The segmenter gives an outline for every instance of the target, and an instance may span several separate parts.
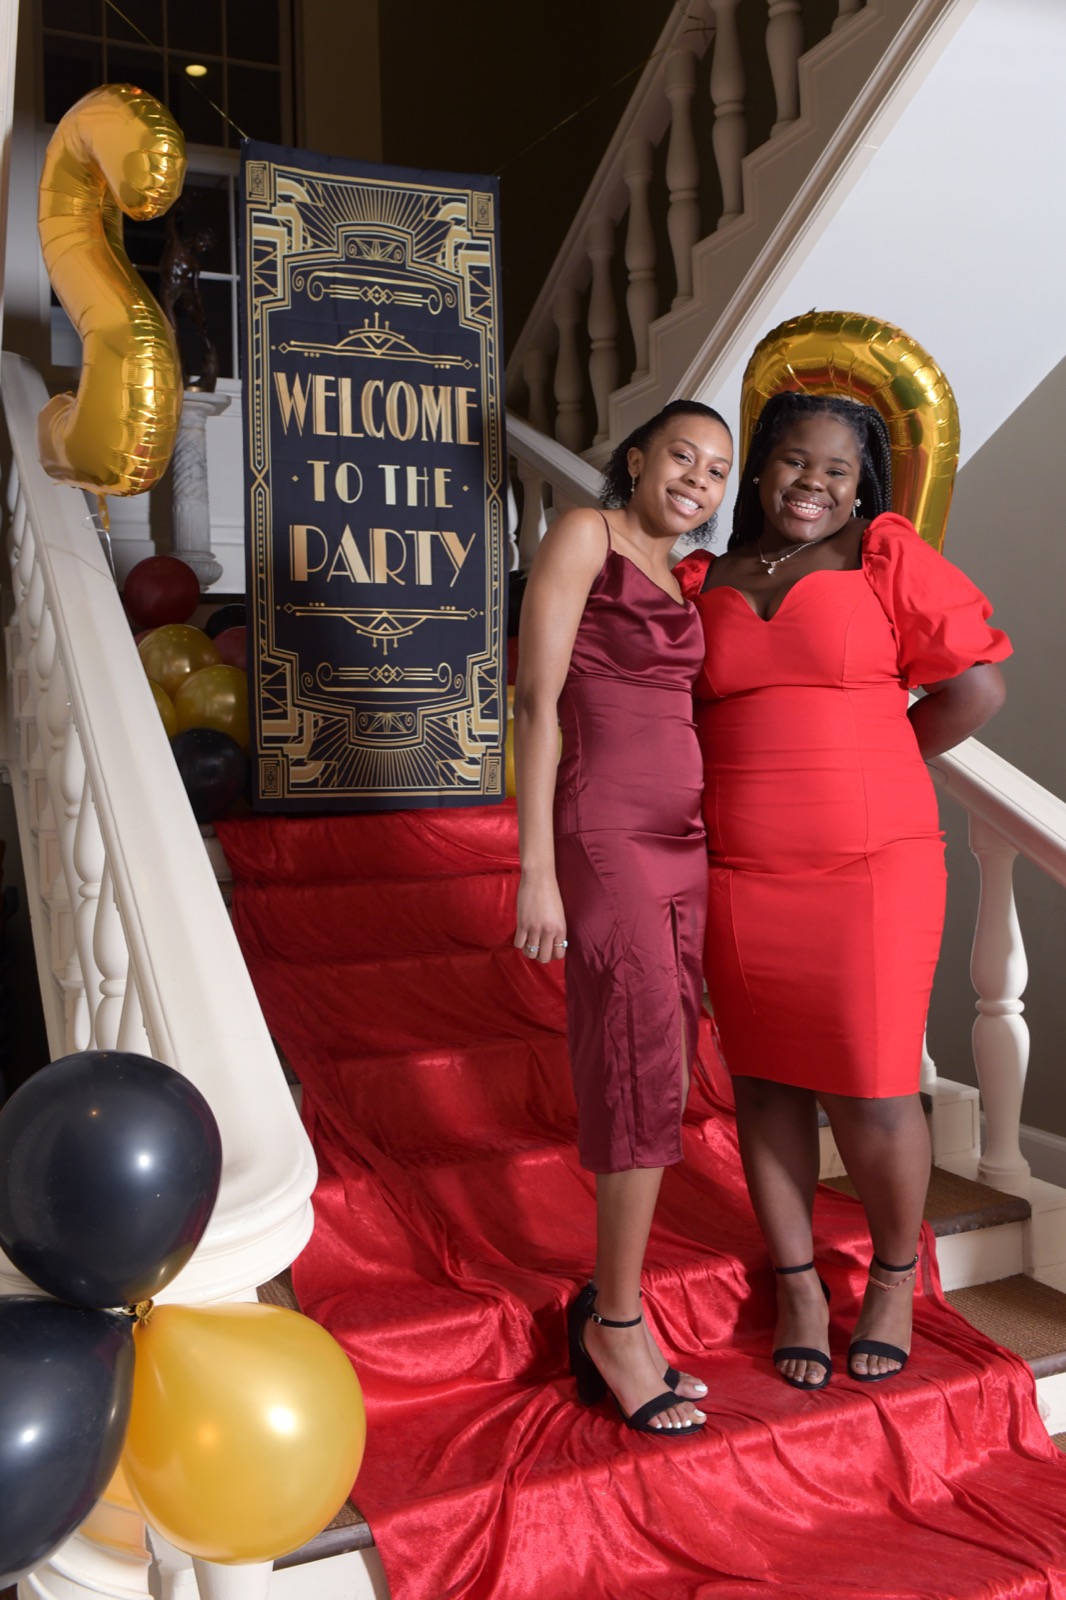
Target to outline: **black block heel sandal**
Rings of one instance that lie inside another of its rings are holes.
[[[779,1361],[794,1359],[815,1362],[825,1368],[825,1375],[819,1382],[809,1383],[779,1372],[779,1376],[789,1385],[804,1391],[822,1390],[829,1382],[832,1374],[831,1356],[827,1353],[810,1347],[782,1347],[772,1351],[772,1360],[776,1366]],[[791,1275],[814,1270],[814,1259],[807,1263],[795,1266],[773,1268],[777,1275]],[[831,1300],[829,1286],[819,1277],[819,1282],[827,1303]]]
[[[902,1372],[908,1360],[908,1353],[897,1346],[878,1340],[859,1338],[851,1342],[848,1351],[848,1375],[858,1382],[877,1382],[896,1377]],[[874,1254],[873,1261],[882,1271],[901,1275],[895,1283],[888,1284],[870,1276],[867,1283],[887,1292],[900,1288],[914,1279],[917,1272],[919,1257],[917,1252],[912,1261],[901,1267],[889,1265]],[[857,1354],[877,1355],[900,1363],[894,1370],[876,1373],[854,1371],[851,1358]]]
[[[639,1326],[643,1320],[642,1316],[625,1321],[617,1321],[605,1318],[591,1308],[595,1296],[586,1289],[580,1293],[570,1305],[567,1316],[568,1343],[571,1371],[576,1381],[579,1401],[586,1405],[596,1404],[610,1392],[606,1383],[584,1345],[582,1334],[585,1323],[591,1319],[601,1326],[612,1328],[625,1328]],[[687,1423],[680,1427],[651,1427],[652,1420],[680,1402],[673,1390],[668,1390],[627,1415],[614,1395],[615,1404],[624,1423],[629,1429],[659,1437],[675,1439],[693,1436],[705,1427],[705,1421]]]

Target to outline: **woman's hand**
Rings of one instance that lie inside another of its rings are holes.
[[[545,963],[564,957],[566,948],[566,928],[564,910],[555,878],[523,872],[521,876],[517,904],[517,927],[513,945],[522,948],[528,959]]]

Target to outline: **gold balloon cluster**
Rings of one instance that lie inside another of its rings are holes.
[[[166,624],[147,632],[138,644],[138,653],[169,738],[193,728],[209,728],[229,735],[245,751],[249,745],[249,723],[247,675],[244,669],[222,662],[215,642],[200,629],[187,624]]]
[[[138,221],[164,213],[181,193],[186,167],[184,136],[168,110],[155,98],[130,84],[110,84],[90,92],[63,115],[48,146],[39,188],[38,228],[46,267],[54,290],[83,341],[83,367],[77,395],[58,395],[44,407],[38,420],[38,450],[46,471],[57,480],[105,495],[129,496],[148,490],[159,480],[170,461],[182,408],[182,374],[174,334],[161,309],[131,265],[123,247],[120,211]]]
[[[909,517],[925,540],[939,550],[943,543],[959,454],[959,417],[953,392],[944,374],[919,344],[899,328],[860,313],[814,311],[778,324],[755,348],[744,375],[741,408],[741,458],[746,455],[759,415],[770,396],[783,391],[842,395],[878,409],[887,424],[892,449],[893,509]]]

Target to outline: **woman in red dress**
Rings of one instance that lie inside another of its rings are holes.
[[[909,1348],[916,1249],[930,1167],[929,1139],[918,1091],[923,1032],[943,919],[944,866],[936,803],[925,761],[977,731],[999,706],[1004,692],[997,662],[1010,653],[1007,637],[986,623],[991,607],[969,580],[891,512],[888,433],[877,411],[842,399],[787,393],[772,397],[763,410],[743,472],[728,552],[719,558],[700,551],[675,570],[704,621],[708,655],[697,685],[697,723],[705,765],[704,809],[710,864],[706,975],[726,1061],[734,1080],[739,1138],[748,1186],[779,1280],[773,1360],[787,1383],[813,1390],[830,1381],[827,1295],[813,1264],[812,1211],[819,1164],[817,1101],[825,1108],[843,1161],[867,1213],[873,1249],[868,1285],[848,1355],[848,1374],[863,1382],[888,1378],[903,1369]],[[909,705],[908,690],[921,686],[925,695]]]
[[[707,524],[722,498],[732,459],[731,436],[719,414],[697,403],[677,401],[639,429],[614,453],[605,480],[606,513],[577,509],[558,518],[548,530],[531,571],[522,607],[515,718],[521,865],[516,942],[530,960],[566,959],[568,1034],[577,1101],[580,1161],[597,1176],[597,1259],[593,1280],[571,1305],[567,1330],[580,1399],[592,1403],[610,1389],[629,1427],[675,1438],[698,1432],[706,1419],[693,1403],[707,1393],[704,1383],[669,1367],[641,1317],[640,1272],[664,1165],[681,1158],[681,1121],[702,993],[701,966],[707,883],[705,838],[700,812],[702,765],[692,717],[692,688],[703,659],[703,637],[695,605],[682,594],[666,560],[676,539]]]

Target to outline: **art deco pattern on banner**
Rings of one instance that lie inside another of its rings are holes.
[[[497,196],[494,180],[353,163],[252,142],[245,145],[242,166],[246,458],[253,791],[256,807],[276,811],[385,809],[487,803],[502,794],[505,453],[499,383]]]

